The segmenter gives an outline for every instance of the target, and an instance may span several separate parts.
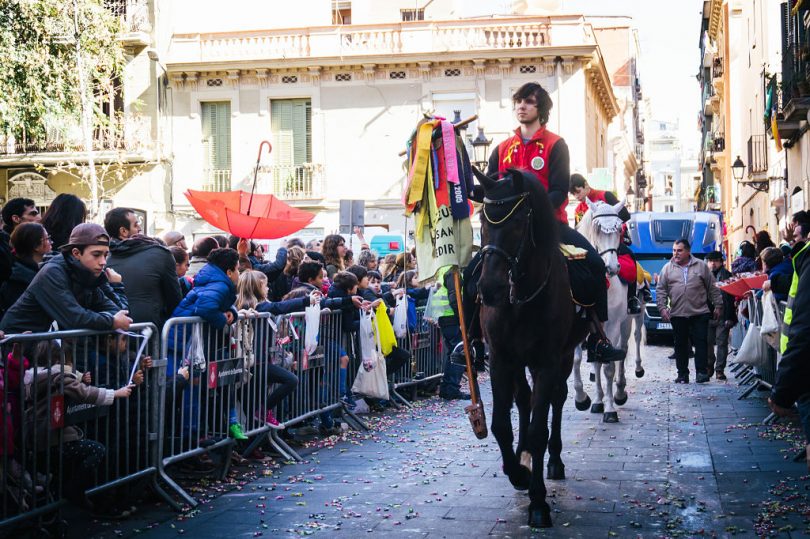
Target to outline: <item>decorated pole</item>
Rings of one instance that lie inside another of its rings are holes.
[[[460,270],[457,267],[453,272],[454,283],[458,313],[459,322],[462,336],[462,340],[471,399],[471,404],[465,407],[465,411],[470,421],[474,433],[478,439],[483,439],[487,437],[488,433],[483,405],[477,390],[476,378],[473,369],[470,353],[462,302]]]

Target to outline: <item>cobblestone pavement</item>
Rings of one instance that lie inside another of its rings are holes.
[[[493,436],[479,442],[473,436],[461,402],[445,403],[435,398],[422,401],[410,411],[393,412],[373,422],[382,430],[348,436],[347,440],[323,444],[308,455],[306,463],[281,465],[259,470],[255,481],[239,483],[180,519],[157,509],[138,512],[140,521],[103,527],[96,536],[174,537],[180,534],[195,537],[285,537],[289,536],[354,537],[379,534],[388,537],[477,537],[489,535],[505,537],[633,537],[756,536],[756,530],[778,536],[800,535],[807,527],[804,507],[780,510],[810,487],[805,466],[791,461],[792,450],[783,438],[792,432],[784,427],[765,429],[753,426],[766,416],[764,396],[756,392],[743,402],[735,399],[739,390],[733,381],[683,385],[673,385],[674,365],[667,357],[671,347],[645,347],[642,353],[647,375],[637,380],[629,369],[629,402],[619,410],[620,424],[602,424],[600,415],[575,411],[571,395],[566,405],[563,434],[567,481],[547,481],[554,517],[554,529],[533,531],[526,526],[527,494],[515,491],[501,472],[500,456]],[[482,390],[487,404],[491,404],[487,382]],[[762,504],[771,497],[781,506]],[[594,393],[585,373],[587,392]]]

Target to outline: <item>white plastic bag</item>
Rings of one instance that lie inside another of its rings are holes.
[[[206,361],[202,334],[201,323],[195,323],[192,328],[191,337],[186,352],[186,365],[190,366],[199,371],[205,370],[206,366]]]
[[[380,356],[373,359],[370,363],[370,369],[367,368],[366,361],[360,366],[352,388],[352,392],[373,398],[389,400],[389,391],[387,378],[386,365],[384,359]]]
[[[772,292],[769,290],[764,292],[762,300],[763,315],[761,329],[760,328],[762,338],[773,348],[778,349],[780,338],[780,326],[778,316],[778,306]]]
[[[359,339],[361,355],[361,359],[368,370],[370,369],[371,365],[377,359],[378,346],[375,337],[373,319],[373,315],[371,311],[360,311],[360,318],[358,335]]]
[[[397,338],[402,338],[406,337],[408,328],[407,320],[408,304],[408,299],[406,294],[404,294],[397,299],[392,325]]]
[[[424,309],[423,320],[434,325],[438,325],[438,319],[442,314],[440,311],[438,304],[434,299],[437,289],[436,287],[430,287],[428,298]]]
[[[305,308],[305,340],[304,344],[307,355],[314,353],[318,345],[318,339],[320,319],[320,313],[321,309],[319,303]]]
[[[747,332],[740,348],[736,354],[736,362],[742,363],[757,368],[762,368],[767,364],[768,356],[768,348],[760,333],[760,326],[751,323],[748,328]]]

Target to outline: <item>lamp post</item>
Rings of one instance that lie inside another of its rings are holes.
[[[475,166],[483,172],[485,171],[488,163],[488,149],[492,141],[491,139],[487,139],[483,131],[483,127],[479,127],[477,136],[471,143],[474,149],[475,159]]]
[[[742,180],[745,168],[745,164],[741,159],[739,154],[736,159],[732,165],[732,172],[734,179],[738,181]]]
[[[626,203],[630,206],[631,212],[636,212],[635,201],[636,196],[632,186],[627,189],[626,195]]]

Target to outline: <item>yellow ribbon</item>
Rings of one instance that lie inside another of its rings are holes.
[[[405,203],[409,206],[421,200],[425,186],[426,176],[431,174],[430,160],[432,135],[435,122],[426,122],[419,127],[417,134],[415,156],[411,171],[411,175],[409,186],[406,195]]]

